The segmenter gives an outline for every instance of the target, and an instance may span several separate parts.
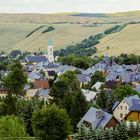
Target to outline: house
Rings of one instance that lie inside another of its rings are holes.
[[[114,118],[113,115],[110,114],[101,110],[99,110],[95,108],[91,107],[88,111],[80,121],[77,125],[77,126],[79,129],[81,125],[84,125],[87,129],[91,128],[95,130],[101,127],[104,128],[108,128],[115,127],[118,123],[117,119]]]
[[[76,76],[80,83],[80,86],[85,85],[90,81],[90,79],[84,75],[82,74],[77,74]]]
[[[47,71],[47,78],[50,79],[54,79],[55,75],[56,75],[55,71],[51,70],[53,71]]]
[[[135,89],[136,91],[140,93],[140,85],[137,85]]]
[[[130,113],[132,107],[135,106],[139,101],[140,103],[140,99],[137,95],[133,95],[133,96],[126,97],[120,102],[116,101],[112,109],[113,110],[113,114],[115,118],[121,121],[122,120]]]
[[[76,67],[65,65],[61,65],[55,69],[56,74],[59,75],[60,75],[66,72],[67,71],[72,71],[76,70]]]
[[[96,89],[94,90],[99,91],[101,87],[103,84],[102,82],[96,82],[92,87],[92,89]]]
[[[25,98],[30,99],[36,96],[38,92],[38,89],[29,89],[26,91]]]
[[[36,56],[28,56],[22,61],[25,63],[31,63],[36,64],[42,62],[47,62],[48,60],[48,58],[47,57],[42,55],[40,56],[34,55]]]
[[[140,123],[140,102],[138,99],[137,101],[136,99],[135,104],[132,105],[129,109],[130,112],[125,116],[125,120],[130,121],[132,121]]]
[[[97,96],[97,92],[92,91],[88,90],[82,89],[82,92],[84,96],[85,96],[87,101],[90,102],[91,101],[95,101]]]
[[[49,99],[53,99],[52,98],[49,94],[49,91],[51,90],[47,89],[39,89],[37,97],[42,100],[44,100],[48,102],[49,104]]]
[[[28,81],[31,82],[35,82],[33,81],[37,80],[41,79],[41,75],[40,71],[32,71],[32,72],[28,74]]]
[[[49,89],[49,83],[47,79],[38,79],[40,80],[35,80],[34,83],[34,88],[37,89],[43,88],[44,89]]]

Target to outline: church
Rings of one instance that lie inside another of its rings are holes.
[[[38,55],[28,56],[21,62],[25,63],[23,62],[27,63],[32,62],[30,63],[36,64],[41,62],[45,62],[54,63],[54,52],[52,51],[54,51],[53,47],[54,49],[53,44],[49,39],[48,44],[47,54],[45,55]]]

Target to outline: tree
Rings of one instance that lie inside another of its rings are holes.
[[[18,117],[12,116],[4,116],[0,117],[0,138],[9,137],[11,138],[24,137],[26,136],[26,131],[24,123],[20,121]]]
[[[24,87],[27,82],[27,78],[26,74],[25,74],[22,66],[19,61],[13,61],[12,65],[10,65],[10,72],[6,78],[4,80],[4,85],[8,91],[8,93],[14,94],[18,95],[23,94]]]
[[[80,91],[80,83],[77,78],[75,73],[72,71],[68,71],[66,72],[59,77],[61,79],[59,80],[65,81],[68,87],[68,89],[69,91],[74,93],[76,91]]]
[[[66,82],[61,80],[60,80],[56,82],[55,82],[50,90],[50,91],[49,95],[53,98],[49,100],[51,101],[49,102],[54,103],[58,105],[61,99],[62,100],[64,98],[64,94],[68,91],[68,86]]]
[[[71,106],[71,107],[70,114],[69,112],[71,119],[73,127],[74,126],[78,125],[77,124],[87,111],[88,109],[88,104],[84,96],[81,92],[77,92],[79,93],[75,94],[73,102]]]
[[[132,87],[128,85],[123,85],[125,86],[118,86],[113,92],[116,96],[118,99],[119,101],[120,99],[120,101],[124,99],[124,97],[134,95],[138,94],[137,95],[139,94],[132,88]]]
[[[96,103],[100,108],[105,109],[106,109],[106,105],[107,99],[106,94],[103,92],[102,92],[98,94],[97,98]]]
[[[33,113],[32,119],[32,123],[33,129],[35,136],[40,138],[42,140],[56,140],[65,139],[70,132],[71,132],[72,128],[70,122],[70,120],[65,110],[63,109],[61,109],[54,104],[53,105],[46,107],[48,108],[43,108]]]
[[[17,111],[16,113],[17,109],[16,111],[16,106],[17,98],[11,94],[8,94],[4,100],[4,106],[3,106],[5,111],[5,115],[16,115]]]
[[[129,128],[129,132],[128,132],[130,137],[132,137],[136,136],[137,132],[136,133],[136,129],[133,122],[131,120],[130,122]]]
[[[98,71],[96,71],[91,77],[91,85],[93,85],[97,82],[104,82],[105,81],[105,77],[102,72]]]
[[[41,109],[41,108],[43,105],[43,101],[37,100],[39,99],[34,99],[28,100],[18,99],[16,103],[16,108],[17,116],[22,120],[25,122],[26,126],[27,133],[31,136],[33,136],[33,132],[31,122],[31,120],[33,112],[39,109]]]

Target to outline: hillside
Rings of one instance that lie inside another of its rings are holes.
[[[66,46],[75,44],[90,36],[91,35],[93,35],[104,32],[104,30],[105,30],[115,25],[110,24],[110,22],[125,22],[136,21],[140,20],[140,11],[136,11],[132,12],[119,13],[107,14],[103,14],[105,13],[97,14],[92,14],[77,13],[68,13],[46,14],[0,14],[0,51],[10,51],[13,49],[19,49],[23,51],[38,51],[36,50],[40,49],[43,51],[47,49],[47,40],[48,38],[52,38],[54,42],[55,50],[62,48],[65,48]],[[55,30],[44,34],[42,34],[42,31],[48,27],[51,26],[55,27]],[[30,37],[26,38],[27,35],[31,32],[37,28],[42,25],[46,25],[44,27],[37,31],[33,33]],[[131,33],[133,38],[133,32],[139,32],[134,28],[133,30],[133,25],[130,25],[133,31],[129,33],[129,35],[126,34],[125,36],[131,36]],[[115,34],[113,34],[103,39],[102,41],[105,39],[115,35]],[[96,23],[100,23],[98,25],[94,24]],[[130,27],[128,26],[124,31],[125,30]],[[117,33],[116,34],[120,34],[121,32]],[[139,38],[136,42],[138,41],[139,43]],[[107,46],[105,43],[105,48]],[[104,48],[104,47],[101,47],[101,49]],[[101,46],[103,46],[102,44],[101,42]],[[127,38],[126,41],[127,43]]]
[[[0,51],[7,51],[11,49],[15,45],[19,42],[23,40],[27,34],[33,30],[35,28],[39,26],[38,24],[22,23],[10,23],[0,22]]]
[[[102,22],[102,20],[97,18],[91,17],[93,18],[87,17],[81,17],[71,16],[71,13],[66,13],[50,14],[30,14],[32,13],[26,14],[4,14],[0,13],[0,21],[3,22],[8,22],[29,23],[38,23],[45,24],[52,23],[50,24],[57,23],[84,23],[91,22],[93,23],[98,22]]]
[[[91,35],[94,35],[98,33],[102,32],[107,29],[111,27],[113,25],[105,25],[94,27],[83,27],[82,25],[76,24],[59,24],[55,25],[51,24],[51,26],[55,27],[55,30],[52,31],[47,33],[42,34],[42,31],[46,29],[46,26],[37,31],[27,38],[23,39],[20,43],[16,44],[13,48],[15,49],[19,49],[23,51],[37,51],[38,49],[43,50],[41,51],[47,50],[47,41],[50,37],[54,42],[55,51],[57,49],[68,47],[66,46],[70,45],[75,44],[81,41],[86,38],[87,38]]]
[[[101,55],[106,55],[104,54],[111,55],[120,55],[122,53],[128,53],[128,54],[132,53],[136,54],[140,54],[140,24],[135,24],[133,25],[129,25],[126,27],[121,31],[117,33],[113,33],[113,34],[107,36],[101,40],[100,44],[96,45],[97,49],[98,49],[98,53],[96,54]]]

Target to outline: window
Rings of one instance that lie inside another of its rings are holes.
[[[121,111],[123,107],[121,105]]]
[[[120,117],[121,118],[123,118],[123,114],[121,112]]]
[[[127,110],[127,106],[125,106],[125,110]]]
[[[91,124],[88,122],[84,120],[83,123],[86,127],[91,128]]]
[[[125,101],[122,102],[125,103]]]
[[[119,110],[119,107],[118,108]]]

